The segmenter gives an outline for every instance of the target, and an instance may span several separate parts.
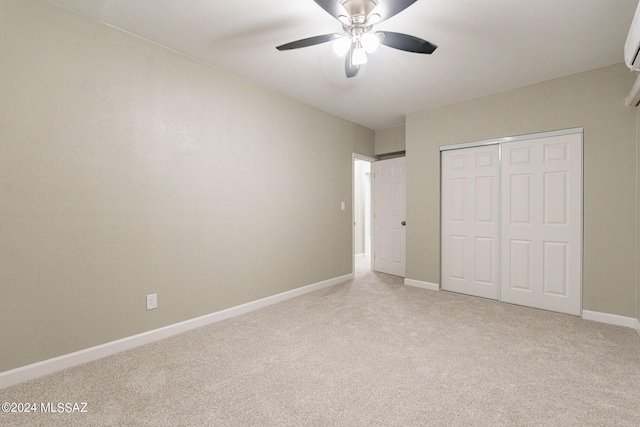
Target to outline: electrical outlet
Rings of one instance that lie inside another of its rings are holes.
[[[158,307],[157,294],[151,294],[146,296],[146,302],[147,310],[150,310],[155,309]]]

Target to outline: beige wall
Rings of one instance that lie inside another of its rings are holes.
[[[622,63],[530,86],[409,115],[406,122],[407,144],[407,278],[434,283],[440,283],[439,231],[440,189],[439,146],[575,127],[584,127],[584,232],[583,309],[632,317],[636,316],[636,154],[636,111],[625,107],[624,100],[635,78]]]
[[[375,132],[375,155],[381,155],[405,151],[406,146],[405,143],[405,125],[379,130]]]
[[[375,132],[290,100],[276,93],[44,2],[35,0],[5,0],[0,3],[0,238],[0,372],[189,319],[309,284],[349,274],[352,269],[351,228],[352,152],[373,156]],[[145,294],[158,293],[159,309],[145,310]],[[340,201],[347,202],[348,210],[340,211]]]

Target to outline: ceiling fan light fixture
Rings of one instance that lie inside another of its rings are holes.
[[[342,27],[342,32],[314,36],[277,46],[277,50],[284,51],[312,46],[328,42],[333,42],[332,48],[338,56],[344,57],[346,78],[351,78],[357,75],[360,66],[367,63],[369,54],[374,53],[381,43],[388,47],[403,51],[424,54],[431,54],[436,50],[437,46],[425,40],[405,34],[387,31],[376,32],[372,29],[376,24],[390,18],[414,4],[418,0],[314,0],[316,4],[340,22]]]
[[[344,15],[339,15],[337,19],[342,23],[345,25],[349,25],[351,22],[350,18],[348,16]]]
[[[378,36],[374,33],[367,32],[361,36],[361,42],[362,46],[367,53],[372,53],[376,51],[380,44],[380,40]]]
[[[337,56],[344,57],[351,48],[351,43],[350,37],[345,35],[336,39],[333,43],[332,47]]]
[[[355,66],[359,66],[367,63],[367,55],[365,50],[359,42],[356,47],[353,51],[352,54],[351,63]]]
[[[367,22],[368,25],[374,25],[381,21],[381,15],[377,13],[373,13],[368,17]]]

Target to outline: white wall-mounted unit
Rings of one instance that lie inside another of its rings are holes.
[[[640,104],[640,74],[639,74],[626,99],[625,103],[627,107],[638,107]]]
[[[632,22],[625,45],[624,49],[625,61],[628,67],[633,70],[640,71],[640,5],[637,9]]]

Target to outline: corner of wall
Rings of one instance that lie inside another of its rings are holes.
[[[406,148],[406,129],[405,125],[401,125],[395,127],[379,130],[375,132],[375,155],[383,155],[393,153],[404,152]]]
[[[639,182],[640,178],[639,174],[640,156],[640,137],[639,133],[640,119],[640,109],[636,108],[636,113],[636,180],[636,192],[635,196],[636,200],[636,213],[635,211],[636,219],[636,275],[635,279],[636,291],[636,318],[638,322],[636,330],[640,336],[640,265],[640,193]]]

